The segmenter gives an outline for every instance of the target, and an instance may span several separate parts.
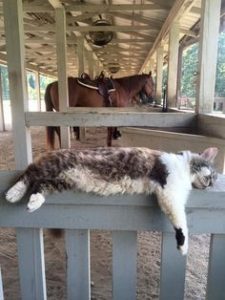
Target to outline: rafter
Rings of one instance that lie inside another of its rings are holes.
[[[195,0],[176,0],[172,8],[171,8],[170,12],[165,21],[156,39],[144,62],[140,71],[141,72],[147,64],[149,60],[157,48],[168,33],[174,21],[179,21],[180,17],[188,10],[188,11],[193,7],[194,1]]]
[[[78,26],[72,25],[74,26],[67,26],[67,31],[85,32],[96,31],[109,31],[118,32],[118,31],[122,32],[141,31],[146,31],[154,33],[158,32],[157,31],[157,29],[151,28],[148,26],[135,26],[125,25],[105,26]],[[38,27],[34,27],[30,25],[25,24],[24,29],[25,32],[30,32],[34,33],[39,32],[55,32],[56,29],[54,25],[43,25]],[[4,27],[0,27],[0,31],[3,31]]]
[[[160,1],[160,5],[157,0],[155,3],[147,4],[118,4],[104,5],[80,4],[82,5],[76,4],[65,6],[65,10],[69,12],[78,11],[83,12],[87,12],[104,13],[116,11],[122,11],[126,10],[131,11],[137,10],[141,11],[148,10],[169,10],[171,6],[167,4],[168,3],[164,1]],[[50,12],[54,9],[52,5],[35,5],[27,3],[24,3],[24,4],[23,8],[25,12]],[[51,0],[54,2],[56,1]]]

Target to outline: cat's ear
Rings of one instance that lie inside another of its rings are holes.
[[[216,157],[218,152],[218,148],[214,147],[212,147],[205,149],[200,155],[206,160],[212,162],[214,161],[215,157]]]

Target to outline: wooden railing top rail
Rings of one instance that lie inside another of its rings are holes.
[[[119,195],[108,197],[101,197],[85,193],[66,192],[49,196],[43,207],[33,213],[28,213],[26,209],[26,199],[17,204],[8,204],[4,198],[4,191],[8,188],[18,175],[20,171],[1,171],[0,176],[0,227],[17,227],[17,245],[20,270],[21,294],[22,299],[28,299],[47,300],[45,273],[43,237],[41,228],[65,228],[65,244],[67,256],[67,295],[68,299],[90,300],[90,252],[89,229],[103,229],[112,230],[112,264],[113,300],[123,299],[136,300],[137,256],[137,230],[157,230],[162,232],[162,243],[160,277],[160,300],[168,300],[168,294],[170,299],[179,300],[183,299],[186,267],[186,257],[181,256],[176,247],[173,229],[168,220],[159,209],[155,197],[140,195]],[[209,258],[209,267],[206,300],[224,299],[225,287],[223,280],[225,275],[225,176],[220,175],[214,187],[204,191],[193,190],[187,203],[188,225],[191,233],[212,233]],[[0,297],[4,298],[0,281]]]
[[[25,112],[25,118],[26,126],[85,126],[93,127],[98,126],[143,126],[166,127],[180,127],[195,126],[196,124],[197,117],[194,113],[174,112],[167,113],[146,111],[140,110],[136,110],[129,108],[68,108],[68,112]]]
[[[33,213],[28,213],[26,209],[27,198],[17,204],[8,204],[4,198],[4,192],[19,173],[19,171],[2,171],[0,174],[0,226],[5,227],[17,227],[66,228],[89,229],[134,230],[157,230],[167,232],[173,232],[173,228],[160,210],[155,197],[146,195],[119,195],[104,197],[91,194],[75,192],[65,192],[58,194],[54,194],[48,197],[46,202],[42,208]],[[192,190],[186,208],[190,232],[195,233],[225,233],[225,176],[220,175],[217,181],[213,187],[206,190]]]

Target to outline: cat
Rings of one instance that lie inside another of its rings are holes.
[[[43,156],[33,163],[31,163],[17,181],[6,193],[6,199],[13,203],[19,201],[26,193],[29,190],[31,194],[27,206],[29,212],[32,212],[41,207],[45,201],[45,197],[50,193],[57,191],[70,190],[78,190],[86,192],[93,192],[100,195],[106,196],[119,193],[126,193],[130,194],[139,193],[155,194],[161,209],[167,215],[175,230],[175,235],[177,243],[177,247],[183,255],[187,254],[188,246],[188,231],[185,210],[185,205],[192,186],[199,189],[203,189],[213,184],[217,174],[212,166],[213,161],[217,154],[218,149],[213,147],[206,149],[200,154],[193,153],[189,151],[183,151],[176,154],[172,153],[163,152],[146,148],[132,147],[122,148],[99,148],[79,150],[61,150],[50,152]]]

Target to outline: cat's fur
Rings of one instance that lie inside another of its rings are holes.
[[[211,165],[217,153],[217,148],[208,148],[200,154],[195,154],[188,151],[184,151],[176,154],[157,151],[146,148],[95,148],[97,149],[75,150],[63,150],[51,152],[29,165],[25,171],[20,177],[15,185],[9,189],[6,195],[6,199],[10,202],[18,202],[25,194],[28,189],[31,193],[27,207],[30,212],[39,208],[45,201],[45,196],[54,191],[73,190],[80,190],[86,192],[93,192],[97,194],[106,196],[118,193],[146,193],[148,194],[155,193],[162,211],[168,216],[175,229],[176,234],[177,246],[180,250],[182,254],[186,254],[188,247],[188,232],[185,211],[185,204],[192,186],[202,189],[212,184],[216,174]]]

